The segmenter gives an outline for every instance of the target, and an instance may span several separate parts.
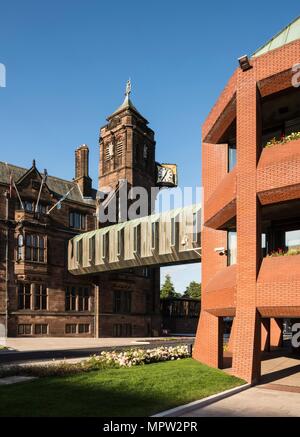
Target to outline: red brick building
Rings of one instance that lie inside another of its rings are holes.
[[[250,57],[240,61],[241,65],[233,74],[204,123],[202,154],[204,197],[204,224],[202,232],[202,307],[194,352],[195,358],[215,367],[222,367],[223,335],[223,317],[234,317],[229,342],[233,354],[232,369],[234,374],[254,383],[260,376],[261,351],[280,344],[282,337],[282,318],[300,318],[300,108],[299,68],[300,58],[300,17]],[[278,251],[284,252],[285,256],[276,256]]]

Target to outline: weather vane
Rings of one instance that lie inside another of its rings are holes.
[[[127,80],[126,86],[126,90],[125,95],[129,97],[129,96],[131,92],[131,80],[129,80],[131,79]]]

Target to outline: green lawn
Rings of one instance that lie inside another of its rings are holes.
[[[213,369],[189,358],[186,359],[126,368],[101,370],[68,377],[51,377],[43,378],[30,382],[7,386],[0,386],[0,416],[127,416],[148,416],[173,407],[193,401],[242,384],[242,380],[233,377],[219,370]]]

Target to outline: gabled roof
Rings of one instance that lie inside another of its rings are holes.
[[[59,198],[63,196],[73,187],[75,187],[68,196],[68,199],[75,202],[93,204],[96,197],[96,190],[93,190],[93,199],[87,199],[83,198],[77,183],[73,181],[69,181],[65,180],[52,176],[48,175],[46,184],[49,189],[55,196]],[[30,172],[32,168],[28,169],[9,164],[8,165],[9,169],[13,176],[15,182],[18,186],[18,181],[21,181],[26,174]],[[0,184],[9,185],[9,176],[6,165],[5,163],[0,161]],[[39,174],[43,177],[43,172]]]
[[[282,30],[256,51],[252,56],[257,57],[266,53],[272,50],[276,49],[285,45],[300,38],[300,15]]]

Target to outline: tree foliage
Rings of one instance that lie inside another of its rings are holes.
[[[187,297],[195,299],[201,299],[201,284],[195,281],[192,281],[188,286],[186,289],[184,293],[184,297]]]
[[[175,297],[180,297],[180,294],[176,292],[170,275],[168,273],[165,277],[165,281],[161,289],[160,294],[161,299],[163,299]]]

